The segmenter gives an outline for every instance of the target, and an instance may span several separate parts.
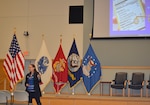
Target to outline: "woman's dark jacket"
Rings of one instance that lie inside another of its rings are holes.
[[[35,93],[34,91],[35,95],[35,96],[40,97],[41,96],[41,92],[39,84],[41,83],[41,79],[37,79],[39,78],[36,76],[40,74],[36,71],[34,73],[34,87]],[[28,93],[27,88],[26,84],[28,84],[28,78],[31,74],[31,72],[27,74],[26,77],[25,83],[26,89],[26,90]]]

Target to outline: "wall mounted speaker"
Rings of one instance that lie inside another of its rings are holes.
[[[69,6],[69,24],[82,24],[83,22],[83,6]]]

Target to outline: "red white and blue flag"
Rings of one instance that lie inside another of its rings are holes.
[[[24,57],[19,46],[19,44],[17,40],[16,35],[13,35],[13,39],[12,39],[10,47],[6,55],[6,57],[3,63],[3,66],[5,70],[7,75],[10,82],[10,89],[14,89],[15,86],[17,82],[21,81],[24,77],[24,64],[25,62]]]

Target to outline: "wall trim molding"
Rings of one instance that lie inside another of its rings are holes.
[[[150,70],[150,66],[102,66],[102,69],[128,69],[135,70],[139,69],[144,70]]]

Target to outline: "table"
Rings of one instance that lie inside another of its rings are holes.
[[[111,81],[100,81],[100,94],[103,95],[103,90],[104,84],[108,84],[109,88],[109,91],[108,89],[109,93],[109,97],[110,95],[110,91]]]

